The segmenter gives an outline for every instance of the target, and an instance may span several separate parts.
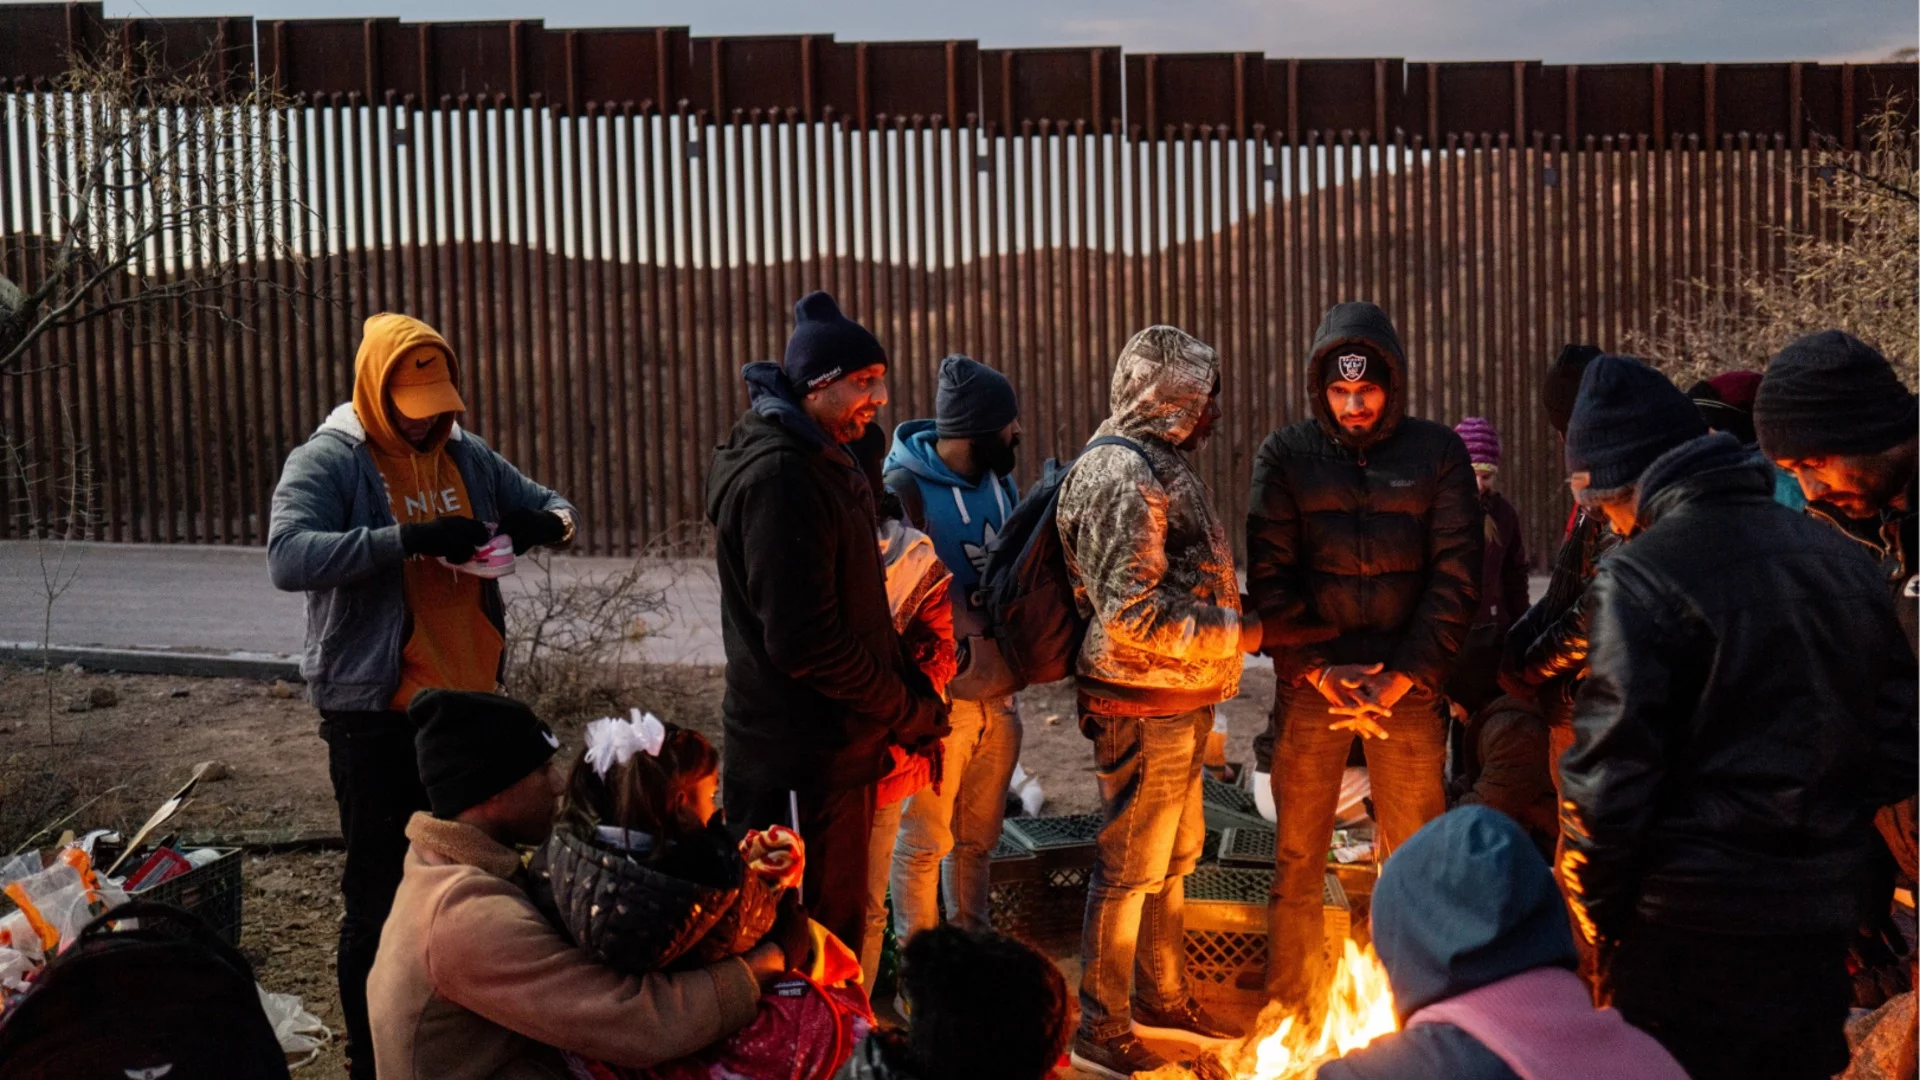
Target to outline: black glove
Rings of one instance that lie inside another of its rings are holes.
[[[789,889],[781,899],[776,919],[765,940],[779,946],[785,958],[788,971],[803,971],[811,961],[812,941],[808,914],[800,902],[796,891]]]
[[[566,538],[566,522],[557,514],[549,511],[520,509],[505,514],[499,525],[499,531],[509,535],[513,541],[513,551],[517,557],[533,547],[556,545]]]
[[[410,556],[436,556],[456,565],[471,561],[478,548],[491,540],[485,524],[472,518],[453,516],[443,516],[429,522],[401,525],[401,540],[404,552]]]
[[[916,694],[911,696],[908,714],[895,727],[893,733],[894,741],[909,752],[924,752],[930,744],[944,738],[951,730],[948,707],[937,699]]]

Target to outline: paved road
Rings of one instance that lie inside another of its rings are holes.
[[[302,595],[277,591],[268,579],[263,548],[76,543],[65,550],[65,577],[61,576],[61,547],[23,541],[0,541],[0,642],[40,643],[47,604],[43,556],[50,576],[71,582],[53,606],[52,643],[61,645],[160,648],[295,655],[303,649],[304,619]],[[646,583],[665,592],[666,609],[635,649],[634,659],[657,663],[723,664],[717,586],[713,566],[706,561],[650,562],[644,569]],[[633,565],[626,560],[556,556],[550,562],[558,582],[618,574]],[[510,598],[533,585],[535,567],[523,566],[521,572],[503,580]],[[1532,580],[1534,596],[1544,590],[1544,575]]]
[[[280,592],[268,581],[263,548],[76,543],[63,552],[58,545],[0,541],[0,642],[41,642],[44,628],[47,576],[72,582],[53,606],[51,641],[59,645],[129,647],[297,654],[303,646],[304,614],[302,594]],[[716,584],[711,566],[703,563],[651,563],[645,569],[645,581],[666,593],[667,609],[637,648],[638,658],[657,663],[723,664]],[[554,557],[551,562],[556,582],[620,574],[633,564],[621,559]],[[523,565],[521,572],[503,580],[510,598],[533,585],[535,567]]]

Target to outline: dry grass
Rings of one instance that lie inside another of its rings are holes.
[[[1875,118],[1866,148],[1849,153],[1830,141],[1815,150],[1809,168],[1818,180],[1814,190],[1819,207],[1842,225],[1824,238],[1806,233],[1785,233],[1788,261],[1778,274],[1751,276],[1717,288],[1699,280],[1692,283],[1702,310],[1699,315],[1670,318],[1671,331],[1661,336],[1636,335],[1629,345],[1652,359],[1682,386],[1729,369],[1763,369],[1767,359],[1795,337],[1827,328],[1841,328],[1879,348],[1912,387],[1920,360],[1920,262],[1920,149],[1897,100]]]

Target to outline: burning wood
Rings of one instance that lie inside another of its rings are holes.
[[[1135,1080],[1309,1080],[1320,1065],[1365,1046],[1377,1038],[1397,1029],[1392,996],[1385,971],[1370,946],[1363,950],[1350,939],[1343,942],[1343,953],[1329,986],[1323,1020],[1312,1031],[1275,1003],[1261,1012],[1254,1034],[1220,1055],[1205,1054],[1190,1067],[1171,1065],[1140,1076]]]

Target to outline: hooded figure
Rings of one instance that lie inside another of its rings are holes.
[[[1111,413],[1096,435],[1123,437],[1134,445],[1107,444],[1085,451],[1059,487],[1056,518],[1077,605],[1090,624],[1076,664],[1080,729],[1094,741],[1104,808],[1082,942],[1081,1026],[1073,1047],[1073,1063],[1100,1076],[1123,1078],[1165,1065],[1134,1033],[1198,1042],[1236,1038],[1240,1032],[1210,1016],[1193,1001],[1185,975],[1181,898],[1184,880],[1200,859],[1205,833],[1200,777],[1215,705],[1238,692],[1243,650],[1258,646],[1259,624],[1242,618],[1232,552],[1206,486],[1188,462],[1185,447],[1196,445],[1218,417],[1219,358],[1213,349],[1171,326],[1153,326],[1136,334],[1121,351],[1111,383]]]
[[[804,893],[816,919],[850,946],[862,941],[867,897],[867,859],[877,782],[891,769],[890,745],[916,749],[944,733],[942,709],[931,693],[915,691],[894,624],[876,531],[876,502],[865,472],[848,447],[830,437],[802,406],[803,396],[781,365],[761,361],[742,369],[752,405],[713,457],[707,485],[707,513],[715,528],[726,666],[722,798],[731,827],[789,824],[795,806],[808,855]],[[823,331],[804,318],[795,333],[801,370],[811,370],[846,352],[868,359],[849,344],[824,352],[814,349]],[[837,331],[854,343],[868,340],[841,326]]]
[[[573,507],[562,497],[529,479],[457,421],[459,361],[443,337],[421,321],[394,313],[368,318],[355,365],[353,400],[334,409],[314,434],[289,455],[273,496],[267,566],[277,588],[306,593],[307,631],[302,670],[310,699],[320,712],[348,855],[341,888],[346,902],[339,949],[340,984],[352,1077],[373,1077],[363,986],[403,867],[407,816],[427,806],[405,708],[423,688],[491,692],[499,683],[505,611],[497,581],[461,570],[497,532],[512,535],[515,554],[532,546],[565,544],[574,533]]]
[[[1394,1008],[1402,1029],[1319,1069],[1318,1080],[1566,1080],[1687,1080],[1678,1063],[1652,1038],[1609,1009],[1595,1010],[1587,986],[1574,973],[1576,954],[1564,907],[1546,862],[1511,819],[1484,806],[1452,811],[1423,828],[1385,865],[1372,900],[1372,935],[1394,995]]]
[[[1095,433],[1133,440],[1145,454],[1111,445],[1090,450],[1077,462],[1059,493],[1058,521],[1083,612],[1092,620],[1075,670],[1081,692],[1134,715],[1162,715],[1214,705],[1237,694],[1241,669],[1239,592],[1232,550],[1205,484],[1179,448],[1199,427],[1220,380],[1220,361],[1214,350],[1176,329],[1162,326],[1140,331],[1122,351],[1110,383],[1110,416]]]
[[[1477,610],[1483,544],[1480,499],[1463,438],[1441,423],[1406,416],[1405,363],[1397,333],[1383,311],[1371,303],[1344,303],[1328,310],[1309,359],[1312,417],[1279,429],[1265,439],[1254,463],[1247,529],[1249,591],[1265,627],[1265,645],[1274,657],[1277,687],[1269,729],[1255,740],[1256,771],[1269,774],[1278,823],[1277,866],[1270,908],[1269,994],[1306,1009],[1322,963],[1322,878],[1344,766],[1355,734],[1332,709],[1337,695],[1397,693],[1374,723],[1390,737],[1367,741],[1366,752],[1382,843],[1391,850],[1446,808],[1442,776],[1445,748],[1444,682]]]

